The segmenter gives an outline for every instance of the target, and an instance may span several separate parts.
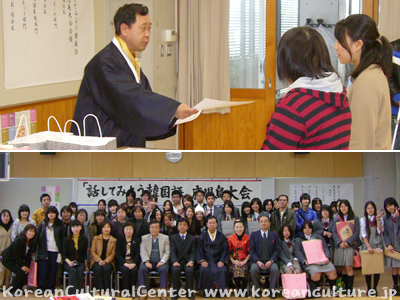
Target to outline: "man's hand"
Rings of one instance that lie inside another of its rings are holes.
[[[178,267],[180,266],[180,263],[179,262],[175,262],[174,264],[173,262],[173,266]]]
[[[264,265],[261,261],[257,261],[257,265],[258,265],[260,269],[264,270],[265,266]]]
[[[208,263],[205,261],[204,260],[201,264],[202,267],[207,268],[208,267]]]
[[[273,262],[269,261],[265,264],[265,269],[267,270],[271,267],[272,263]]]
[[[157,269],[165,264],[163,263],[165,262],[160,261],[157,265]]]
[[[219,267],[217,268],[220,268],[224,266],[224,262],[218,262],[217,266]]]
[[[28,274],[30,270],[28,267],[24,266],[21,268],[23,270],[25,274]]]
[[[147,262],[145,263],[147,268],[150,269],[152,269],[152,264],[149,262]]]
[[[189,267],[193,267],[193,263],[192,262],[188,262],[186,266]]]
[[[184,119],[198,112],[198,110],[197,109],[193,109],[188,106],[187,105],[182,103],[182,104],[179,105],[174,115],[177,119]]]

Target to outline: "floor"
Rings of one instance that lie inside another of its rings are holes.
[[[381,274],[381,276],[378,288],[379,298],[384,299],[390,298],[388,294],[388,289],[392,288],[393,284],[390,270],[389,268],[384,274]],[[366,290],[365,276],[361,275],[361,270],[355,270],[355,276],[354,289]],[[37,298],[33,294],[29,294],[27,298],[22,296],[18,298],[24,298],[28,300],[32,300]],[[362,296],[357,298],[362,300],[371,299],[368,297],[363,293]],[[4,293],[0,292],[0,298],[6,298]],[[227,298],[231,300],[238,299],[242,298],[237,298],[233,296]],[[112,298],[101,297],[103,300],[108,300]],[[202,296],[196,296],[196,299],[202,299]],[[397,296],[392,298],[400,300],[400,297]],[[276,299],[284,299],[281,295]],[[343,297],[342,300],[348,300],[347,297]],[[123,298],[113,298],[113,300],[118,299],[125,299]],[[389,297],[385,297],[385,289],[386,291],[386,295]],[[44,296],[39,297],[44,299]],[[158,299],[156,296],[154,299]],[[186,298],[180,298],[183,299],[188,299]],[[135,298],[138,299],[138,297]],[[328,298],[330,297],[325,297]]]

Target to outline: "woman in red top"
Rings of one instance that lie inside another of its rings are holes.
[[[248,261],[250,260],[249,247],[250,237],[244,233],[245,227],[242,221],[238,220],[234,223],[235,233],[228,238],[228,241],[230,253],[230,261],[229,268],[231,273],[233,277],[237,288],[243,290],[247,289],[247,281],[249,269],[249,265]]]

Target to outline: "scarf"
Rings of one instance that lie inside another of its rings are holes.
[[[125,41],[120,38],[120,37],[116,35],[115,38],[116,38],[124,53],[127,55],[135,69],[139,79],[140,81],[140,63],[137,59],[136,53],[135,52],[133,53],[129,50],[127,45]]]

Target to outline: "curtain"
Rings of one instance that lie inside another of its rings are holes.
[[[386,0],[381,0],[381,4],[379,22],[379,28],[380,34],[388,38],[390,42],[391,42],[400,38],[399,14],[400,10],[400,1]]]
[[[179,65],[177,95],[177,100],[192,107],[205,98],[209,98],[219,100],[230,101],[230,72],[229,49],[229,0],[181,0],[179,3],[179,52],[178,59]],[[217,111],[223,113],[230,112],[229,108]]]

